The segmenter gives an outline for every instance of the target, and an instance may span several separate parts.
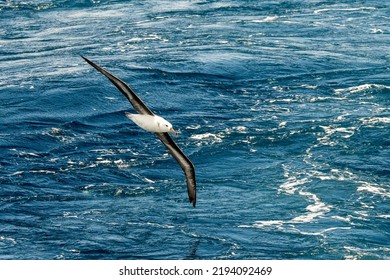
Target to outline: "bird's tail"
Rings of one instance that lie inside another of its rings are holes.
[[[131,121],[133,119],[134,115],[134,114],[127,112],[125,112],[125,114]]]

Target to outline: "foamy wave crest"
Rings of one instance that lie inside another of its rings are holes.
[[[280,193],[284,193],[288,195],[292,195],[297,194],[303,198],[310,203],[305,209],[305,212],[300,215],[289,220],[278,220],[260,221],[256,221],[253,225],[247,226],[243,225],[239,227],[252,227],[259,228],[272,226],[278,229],[286,229],[285,227],[286,225],[290,227],[297,224],[309,223],[331,211],[332,207],[326,204],[319,199],[317,195],[309,191],[305,190],[305,186],[313,180],[310,179],[310,175],[300,178],[302,174],[295,173],[291,173],[288,169],[288,167],[284,166],[284,175],[287,181],[280,185],[278,192]]]
[[[383,197],[390,198],[390,191],[374,183],[362,182],[362,186],[358,187],[357,191],[362,192],[367,192],[379,195]]]
[[[171,229],[176,227],[173,225],[165,224],[161,224],[153,222],[128,222],[128,225],[132,225],[146,227],[158,228],[167,229]]]
[[[193,135],[189,138],[196,140],[200,140],[199,141],[197,144],[197,145],[210,144],[218,143],[222,142],[222,136],[220,135],[209,133],[205,133],[203,134],[199,134]]]
[[[345,138],[343,139],[349,138],[354,135],[355,131],[356,131],[357,127],[348,127],[350,128],[342,127],[336,127],[332,125],[330,126],[319,126],[324,130],[325,134],[317,138],[319,142],[319,144],[333,146],[337,144],[337,139],[340,138]]]
[[[320,201],[320,199],[314,194],[309,192],[299,191],[300,196],[305,196],[309,198],[313,203],[311,204],[306,207],[307,212],[300,216],[296,217],[291,220],[292,223],[307,223],[311,222],[315,219],[320,217],[329,212],[330,212],[332,207]]]
[[[358,260],[366,258],[368,259],[373,258],[381,258],[380,255],[381,257],[383,254],[387,255],[390,250],[389,248],[385,247],[381,247],[369,249],[365,248],[359,248],[351,246],[344,246],[345,252],[346,250],[346,255],[343,257],[347,260]]]
[[[371,126],[379,124],[389,124],[390,122],[390,118],[388,117],[365,117],[367,118],[363,118],[359,119],[362,123],[366,125]]]
[[[257,19],[250,21],[254,23],[259,23],[272,22],[278,19],[280,17],[276,16],[268,16],[266,17],[261,19]]]
[[[355,11],[367,11],[376,10],[376,8],[374,7],[359,7],[355,8],[327,8],[315,10],[314,13],[317,14],[326,12],[337,11],[344,11],[348,12]]]
[[[291,177],[284,183],[280,186],[278,192],[284,192],[288,194],[293,194],[299,189],[298,187],[307,183],[309,180],[308,178],[298,179],[295,177]]]
[[[390,86],[388,86],[377,84],[362,84],[364,85],[355,86],[342,89],[335,89],[335,93],[338,94],[345,93],[343,92],[355,93],[371,89],[380,89],[378,90],[386,89],[390,89]]]
[[[46,131],[42,132],[42,135],[46,135],[54,138],[61,142],[66,144],[70,144],[76,141],[77,140],[75,136],[73,135],[71,135],[67,132],[60,128],[59,128],[54,127]]]
[[[13,238],[8,237],[0,236],[0,242],[5,242],[3,243],[7,242],[10,243],[15,244],[17,243],[15,239]]]

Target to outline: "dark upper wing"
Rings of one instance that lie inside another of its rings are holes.
[[[143,102],[126,83],[121,80],[104,69],[83,56],[81,56],[84,60],[96,69],[103,74],[122,92],[130,102],[139,114],[154,115],[154,114]]]
[[[188,194],[190,202],[191,202],[195,208],[196,203],[196,188],[195,171],[194,167],[192,163],[183,152],[177,145],[168,133],[154,133],[162,142],[171,154],[176,160],[179,164],[184,172],[186,176]]]

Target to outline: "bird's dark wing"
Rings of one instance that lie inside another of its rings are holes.
[[[196,188],[195,169],[192,163],[179,147],[177,145],[168,133],[154,133],[161,141],[176,160],[179,164],[184,172],[186,177],[189,200],[195,208],[196,202]]]
[[[122,92],[130,102],[136,111],[140,114],[150,115],[154,115],[154,114],[143,102],[127,84],[101,67],[91,61],[83,56],[81,56],[85,61],[96,69],[103,74]]]

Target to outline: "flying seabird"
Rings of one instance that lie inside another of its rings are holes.
[[[192,163],[171,137],[168,132],[171,132],[177,135],[177,133],[173,128],[171,123],[153,113],[135,93],[127,84],[101,67],[91,61],[83,56],[81,56],[84,60],[108,78],[125,96],[130,102],[138,114],[132,114],[126,112],[126,116],[143,129],[152,132],[157,136],[180,165],[186,177],[188,194],[189,200],[193,205],[194,208],[196,204],[196,185],[194,165]]]

